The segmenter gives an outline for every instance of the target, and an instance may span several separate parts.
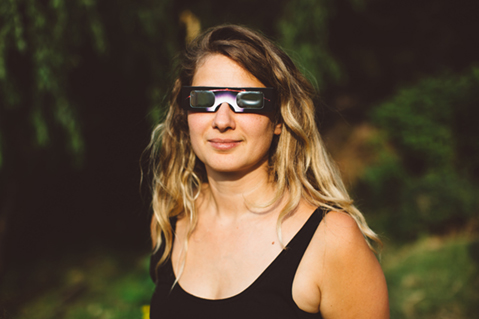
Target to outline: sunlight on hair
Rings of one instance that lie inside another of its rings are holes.
[[[201,30],[201,24],[199,18],[195,15],[189,10],[185,10],[180,13],[179,19],[181,23],[185,25],[186,29],[186,34],[185,39],[186,43],[189,43],[198,36]]]

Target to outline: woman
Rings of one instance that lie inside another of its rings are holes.
[[[153,174],[153,215],[151,228],[154,251],[150,272],[157,286],[151,302],[151,318],[388,318],[388,298],[384,275],[368,241],[380,243],[375,233],[369,229],[362,215],[353,205],[322,143],[314,120],[313,89],[287,55],[262,35],[240,26],[219,26],[203,33],[187,47],[172,93],[172,98],[165,122],[157,127],[150,144]]]

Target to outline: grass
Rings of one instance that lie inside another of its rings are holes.
[[[479,311],[479,286],[478,255],[479,240],[465,236],[457,237],[443,238],[431,237],[423,238],[412,244],[398,248],[391,248],[385,252],[382,263],[388,283],[390,297],[391,319],[405,318],[412,319],[418,318],[425,319],[445,319],[476,318]]]
[[[147,255],[137,256],[121,256],[113,254],[95,253],[83,258],[67,258],[54,265],[42,264],[37,267],[31,277],[35,278],[30,287],[15,287],[19,280],[14,277],[7,281],[0,297],[11,301],[22,300],[21,305],[11,306],[12,310],[6,314],[5,318],[28,319],[32,318],[41,319],[59,318],[70,319],[125,319],[143,318],[143,307],[149,303],[154,287],[148,275],[149,260]],[[24,295],[26,290],[35,289],[36,285],[38,288],[35,294],[29,297]],[[44,275],[49,277],[46,283]]]
[[[52,318],[75,319],[147,319],[148,306],[154,287],[148,275],[148,256],[144,254],[126,255],[110,252],[96,252],[85,255],[65,257],[53,264],[45,262],[9,273],[0,293],[0,300],[6,301],[6,311],[0,305],[0,319],[48,319]],[[479,311],[479,240],[470,236],[446,237],[448,238],[427,237],[406,245],[398,246],[387,244],[383,254],[382,263],[388,283],[390,295],[391,319],[409,319],[446,319],[477,318]]]

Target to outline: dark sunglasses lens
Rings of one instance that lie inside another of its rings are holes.
[[[263,93],[254,91],[252,92],[239,92],[236,98],[236,102],[239,107],[247,109],[261,109],[263,106]]]
[[[215,96],[213,92],[209,91],[204,91],[192,90],[190,96],[190,104],[192,107],[205,108],[213,106],[215,101]]]

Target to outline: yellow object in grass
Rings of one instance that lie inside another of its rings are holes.
[[[149,315],[150,313],[150,306],[148,305],[143,305],[142,308],[142,315],[143,313],[142,319],[150,319]]]

